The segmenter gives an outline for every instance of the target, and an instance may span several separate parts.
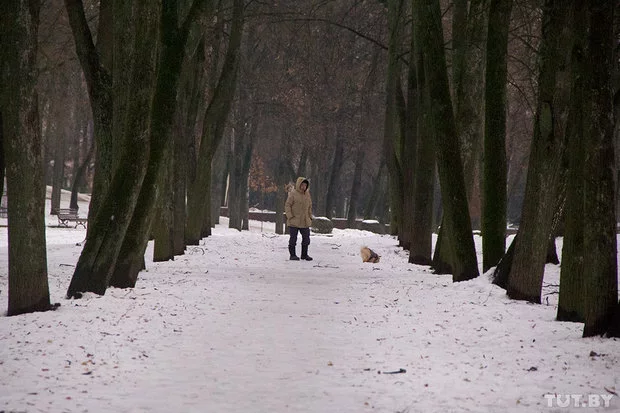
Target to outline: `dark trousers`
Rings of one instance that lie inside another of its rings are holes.
[[[302,236],[302,241],[301,246],[308,246],[310,243],[310,229],[308,228],[289,227],[289,232],[290,236],[289,241],[289,247],[295,247],[297,242],[297,237],[299,231]]]

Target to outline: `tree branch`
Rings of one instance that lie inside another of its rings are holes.
[[[96,93],[97,87],[96,85],[102,76],[103,69],[100,63],[100,57],[96,49],[88,23],[85,14],[82,0],[65,0],[65,6],[67,10],[76,48],[76,52],[80,61],[91,97]]]

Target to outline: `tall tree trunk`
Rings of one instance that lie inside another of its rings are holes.
[[[91,200],[89,208],[89,222],[93,222],[111,183],[113,170],[113,90],[112,75],[103,63],[100,53],[111,53],[112,44],[105,44],[104,39],[110,39],[105,36],[100,39],[98,52],[95,46],[84,11],[82,0],[64,0],[73,34],[77,54],[85,77],[90,100],[96,141],[95,162],[95,173]],[[103,13],[99,28],[112,27],[113,22],[105,21],[105,17],[111,14]],[[93,224],[88,226],[88,236],[94,228]],[[103,0],[102,5],[109,5],[109,1]]]
[[[241,173],[240,159],[238,159],[241,155],[241,148],[240,148],[244,133],[243,128],[235,128],[232,133],[230,140],[231,145],[230,156],[232,163],[229,178],[229,199],[228,206],[229,228],[234,228],[240,231],[241,229],[241,209],[242,202],[239,201],[242,196],[240,192],[242,178]]]
[[[113,134],[115,141],[112,149],[112,170],[116,170],[122,156],[123,145],[119,137],[122,137],[126,126],[126,117],[131,79],[131,71],[132,47],[135,40],[133,31],[127,30],[133,23],[137,1],[102,0],[100,8],[100,16],[104,18],[103,22],[108,22],[112,24],[112,29],[101,26],[98,35],[111,36],[106,40],[114,45],[100,51],[101,59],[104,67],[112,67],[112,81],[113,101],[112,124]],[[102,43],[98,40],[98,46]]]
[[[4,139],[3,125],[2,110],[0,106],[0,203],[5,191],[4,185],[6,165],[4,145],[5,137]]]
[[[202,137],[198,156],[196,178],[191,184],[188,193],[188,211],[186,231],[186,245],[198,245],[203,233],[203,228],[208,228],[209,234],[211,223],[204,220],[210,220],[211,168],[211,162],[223,136],[225,123],[229,113],[235,91],[239,62],[239,53],[243,24],[243,0],[234,0],[233,11],[233,18],[228,48],[220,77],[213,96],[204,116]]]
[[[158,262],[173,260],[174,256],[173,234],[174,230],[174,215],[173,206],[174,196],[172,184],[173,184],[173,157],[168,155],[168,158],[162,166],[162,170],[159,177],[160,181],[158,186],[162,189],[157,201],[156,209],[154,212],[156,219],[153,225],[154,242],[153,261]],[[172,153],[173,137],[168,143],[168,153]]]
[[[401,116],[404,123],[403,128],[404,129],[401,153],[401,159],[403,178],[403,205],[402,224],[400,236],[400,243],[404,250],[410,251],[413,238],[414,213],[415,183],[417,172],[415,169],[417,164],[418,128],[418,114],[420,110],[419,103],[419,89],[417,76],[415,44],[415,37],[412,33],[410,43],[410,54],[411,58],[408,64],[407,89],[407,101],[402,103],[403,110]]]
[[[414,30],[415,46],[413,48],[417,75],[418,100],[416,117],[417,131],[417,146],[415,171],[414,192],[413,227],[411,248],[408,262],[421,265],[430,265],[432,260],[432,223],[433,199],[435,168],[435,152],[433,132],[430,123],[429,98],[424,69],[423,53],[420,47],[420,25],[415,23]],[[412,8],[415,7],[416,0],[412,0]]]
[[[584,271],[584,308],[585,320],[583,336],[587,337],[604,334],[610,329],[618,301],[617,253],[615,207],[615,160],[613,136],[612,74],[615,43],[613,25],[615,1],[591,0],[589,51],[590,76],[587,77],[589,95],[586,99],[587,135],[589,139],[585,143],[586,157],[584,195],[585,202],[584,211],[584,249]]]
[[[434,252],[431,265],[434,274],[452,274],[453,272],[451,263],[453,259],[451,255],[452,251],[449,243],[450,241],[447,234],[444,223],[444,218],[442,215],[441,219]]]
[[[0,91],[0,104],[1,122],[7,173],[9,262],[8,275],[8,316],[51,309],[47,273],[45,226],[45,190],[44,186],[41,132],[36,88],[37,76],[37,41],[39,21],[40,3],[22,0],[4,1],[0,7],[0,81],[3,87]]]
[[[381,183],[386,166],[385,158],[382,158],[380,162],[379,167],[376,174],[373,179],[371,189],[370,195],[365,208],[364,213],[364,219],[375,219],[375,212],[377,208],[377,203],[380,196],[381,190]]]
[[[72,185],[70,200],[70,208],[75,209],[79,209],[78,200],[78,193],[79,189],[83,184],[85,180],[86,176],[86,171],[92,159],[93,154],[95,146],[94,141],[92,145],[91,145],[85,158],[79,165],[74,175],[74,179]]]
[[[253,151],[254,143],[258,121],[258,117],[251,105],[250,97],[245,87],[239,89],[239,98],[237,105],[235,127],[231,138],[232,146],[232,151],[231,155],[232,165],[230,179],[232,196],[229,203],[229,228],[235,228],[239,230],[249,229],[248,216],[249,215],[248,184],[249,174]]]
[[[110,285],[120,288],[134,287],[139,273],[144,267],[144,254],[147,246],[154,217],[154,206],[158,201],[162,166],[168,162],[173,147],[172,132],[176,107],[180,74],[190,27],[202,15],[202,6],[199,0],[194,1],[188,14],[183,21],[179,30],[178,4],[172,0],[163,0],[161,10],[160,44],[158,68],[151,111],[146,116],[150,120],[149,131],[150,146],[146,171],[129,227],[124,237]],[[149,85],[152,91],[153,85]]]
[[[211,183],[212,184],[211,195],[211,226],[213,227],[218,224],[222,206],[228,206],[229,180],[229,176],[231,172],[232,162],[229,145],[223,144],[217,150],[212,163],[212,169],[214,172]]]
[[[242,178],[240,190],[241,194],[240,200],[242,203],[240,206],[242,225],[241,230],[249,230],[249,178],[250,170],[253,154],[257,131],[258,119],[257,115],[250,118],[249,142],[246,146],[242,159],[243,159],[241,174]]]
[[[587,11],[583,7],[588,0],[577,0],[578,8],[575,14],[575,28],[578,32],[572,57],[574,69],[571,118],[574,120],[573,127],[568,138],[569,166],[567,190],[567,208],[564,226],[564,235],[557,316],[557,321],[566,321],[583,322],[583,291],[584,247],[583,243],[584,225],[584,170],[585,158],[584,149],[585,139],[583,126],[583,116],[584,82],[586,73],[583,69],[587,37],[586,38]]]
[[[391,211],[390,228],[390,233],[394,235],[399,234],[400,230],[403,204],[403,195],[402,191],[404,185],[401,167],[398,159],[397,148],[401,139],[400,132],[400,122],[398,110],[398,104],[400,65],[398,57],[402,49],[401,45],[403,28],[403,19],[405,7],[405,0],[388,0],[388,27],[389,31],[388,46],[388,58],[386,88],[386,109],[384,129],[384,153],[388,174],[389,195]]]
[[[246,179],[242,185],[242,189],[244,196],[240,199],[242,203],[240,207],[241,213],[241,220],[242,224],[241,226],[241,230],[249,230],[249,193],[248,180]]]
[[[204,36],[202,36],[193,55],[186,57],[180,81],[181,93],[182,97],[178,105],[176,115],[179,128],[182,132],[174,134],[173,155],[173,226],[173,249],[174,255],[183,255],[185,250],[186,199],[190,167],[191,160],[195,160],[195,156],[189,152],[195,141],[195,130],[201,99],[206,81],[204,74],[205,57],[205,43]]]
[[[124,146],[123,155],[109,189],[104,198],[94,219],[89,220],[90,230],[67,292],[67,297],[80,297],[82,292],[92,292],[103,295],[107,289],[136,205],[149,160],[149,127],[153,85],[156,74],[155,58],[156,46],[156,33],[161,9],[155,4],[148,5],[140,4],[137,11],[135,42],[133,48],[136,57],[132,67],[131,84],[129,94],[132,98],[127,105],[125,136],[122,140]]]
[[[344,144],[343,139],[339,136],[337,141],[333,161],[330,170],[329,179],[329,183],[325,200],[325,216],[329,219],[331,219],[333,215],[333,207],[334,209],[338,181],[339,181],[341,169],[343,164],[344,152]]]
[[[480,176],[485,118],[484,106],[485,84],[485,65],[487,28],[488,0],[472,0],[467,15],[465,43],[460,49],[459,57],[454,61],[458,66],[455,74],[457,77],[454,82],[455,94],[455,120],[459,138],[470,217],[474,228],[480,228],[481,216]]]
[[[52,186],[51,207],[50,214],[54,215],[58,213],[58,209],[60,209],[61,197],[61,192],[63,184],[64,174],[65,150],[65,128],[64,123],[61,119],[57,119],[61,124],[56,124],[56,134],[55,147],[54,162]]]
[[[173,234],[172,239],[174,255],[183,255],[185,250],[185,234],[186,204],[187,172],[186,161],[188,157],[186,143],[189,136],[185,134],[176,134],[174,137],[173,160],[173,182],[172,186],[173,194]]]
[[[455,105],[455,113],[459,112],[457,106],[458,99],[458,92],[461,86],[462,74],[465,64],[466,49],[468,45],[467,33],[468,9],[468,0],[452,0],[451,44],[451,84],[452,98]]]
[[[284,214],[284,206],[287,194],[285,188],[287,179],[286,178],[286,169],[284,165],[284,160],[280,159],[278,167],[276,176],[277,194],[276,192],[275,225],[275,234],[284,234],[284,227],[285,223]]]
[[[506,134],[506,113],[507,55],[508,35],[512,5],[513,0],[491,0],[489,16],[486,67],[485,109],[485,126],[483,168],[483,216],[482,220],[483,250],[483,273],[499,262],[505,251],[507,196],[507,166],[505,146]]]
[[[357,151],[355,162],[355,166],[352,186],[349,205],[347,215],[347,228],[356,228],[357,208],[361,182],[362,172],[364,163],[365,153],[364,143],[360,141]]]
[[[453,281],[466,281],[479,275],[463,175],[463,170],[459,152],[459,147],[450,95],[443,43],[440,6],[438,0],[421,0],[416,6],[422,27],[421,45],[424,53],[425,75],[429,85],[430,105],[436,139],[436,153],[440,179],[444,213],[443,226],[449,241]]]
[[[539,91],[538,104],[534,127],[525,196],[519,232],[519,236],[516,240],[513,262],[508,276],[507,293],[511,298],[540,303],[545,261],[548,241],[552,233],[554,216],[563,167],[562,163],[566,146],[566,129],[570,105],[571,79],[570,57],[572,45],[572,24],[573,6],[558,0],[546,0],[543,12],[543,34],[540,52],[541,66],[538,85]]]
[[[295,177],[303,176],[307,175],[306,171],[308,159],[309,150],[307,146],[304,146],[301,152],[299,164],[295,174]]]
[[[379,49],[373,55],[369,72],[363,87],[360,104],[361,118],[359,125],[360,129],[359,132],[360,140],[358,150],[355,161],[355,168],[353,181],[347,218],[347,228],[356,228],[356,223],[359,207],[359,199],[361,187],[362,175],[364,167],[367,142],[369,138],[368,131],[370,129],[371,115],[371,109],[368,100],[371,92],[374,88],[377,80],[377,68],[379,60]]]

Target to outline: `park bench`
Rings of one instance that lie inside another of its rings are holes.
[[[8,218],[8,212],[7,207],[0,207],[0,218]]]
[[[78,216],[78,209],[59,209],[57,214],[58,222],[59,226],[69,227],[69,223],[75,223],[75,229],[80,225],[85,228],[88,220],[87,218],[82,218]]]

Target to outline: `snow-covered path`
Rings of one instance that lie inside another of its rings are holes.
[[[62,304],[58,311],[0,319],[0,410],[15,412],[378,412],[553,412],[579,409],[561,409],[545,395],[609,395],[620,390],[620,341],[596,338],[580,339],[582,325],[555,322],[554,294],[549,296],[550,304],[537,306],[508,300],[503,291],[491,285],[485,277],[453,285],[450,276],[433,275],[425,267],[411,266],[393,238],[360,231],[335,231],[333,236],[312,235],[311,262],[287,261],[287,238],[253,227],[251,232],[240,232],[217,226],[213,235],[173,262],[148,263],[134,290],[110,289],[103,298],[89,294],[79,301],[62,298],[79,255],[84,230],[48,228],[50,287],[53,300]],[[7,306],[7,265],[6,228],[0,228],[0,309]],[[380,264],[363,264],[359,256],[359,246],[367,244],[382,256]],[[547,279],[557,284],[558,267],[547,266]],[[620,400],[614,395],[606,411],[620,410]]]

